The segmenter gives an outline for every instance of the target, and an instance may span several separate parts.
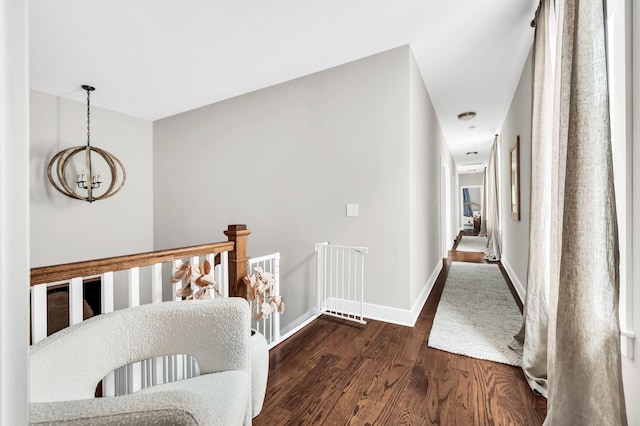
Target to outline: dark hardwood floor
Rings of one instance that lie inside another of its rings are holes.
[[[321,317],[291,338],[271,350],[268,388],[263,410],[254,420],[254,425],[308,425],[312,424],[349,425],[541,425],[546,414],[546,399],[533,395],[519,368],[448,353],[427,347],[429,334],[451,261],[486,262],[480,253],[456,252],[454,247],[414,327],[407,327],[370,320],[363,326],[328,317]]]

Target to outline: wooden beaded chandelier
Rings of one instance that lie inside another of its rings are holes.
[[[75,199],[91,202],[111,197],[121,190],[126,181],[126,172],[121,161],[110,153],[104,150],[90,145],[90,93],[96,88],[86,85],[81,86],[87,93],[87,142],[85,146],[71,147],[56,154],[49,163],[47,172],[50,183],[62,194]],[[101,158],[103,163],[107,166],[109,174],[108,184],[104,190],[102,173],[95,167],[92,158],[92,154]],[[84,168],[78,167],[72,159],[75,155],[84,152]],[[70,184],[69,176],[73,176],[74,168],[76,177],[74,184]]]

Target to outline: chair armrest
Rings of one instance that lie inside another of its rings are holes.
[[[207,416],[206,408],[208,403],[198,395],[189,395],[183,392],[175,391],[171,392],[161,392],[147,395],[135,394],[125,396],[56,402],[38,403],[31,403],[29,407],[29,425],[60,425],[77,426],[125,424],[139,424],[194,425],[206,424]],[[187,406],[185,396],[191,397]]]
[[[250,392],[250,379],[247,373],[242,371],[231,371],[202,376],[152,387],[130,395],[82,400],[30,404],[30,425],[100,426],[107,425],[208,425],[245,425],[251,423]]]

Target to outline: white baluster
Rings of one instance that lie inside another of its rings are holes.
[[[152,303],[158,303],[162,302],[163,298],[162,291],[162,263],[157,263],[152,266]]]
[[[220,265],[215,265],[215,254],[207,254],[204,259],[210,263],[212,272],[211,273],[219,291],[220,289],[221,274],[220,276],[221,269]],[[214,289],[211,293],[211,298],[218,298],[219,296]]]
[[[129,307],[140,306],[140,288],[139,267],[133,267],[128,270],[128,303]],[[128,378],[127,382],[128,388],[128,394],[140,390],[142,387],[142,367],[140,362],[137,362],[127,366],[127,372]]]
[[[171,355],[167,357],[168,361],[168,378],[167,382],[172,382],[176,380],[176,357],[173,355]]]
[[[113,272],[106,272],[101,275],[101,313],[106,313],[113,312],[114,308],[113,276]],[[115,375],[113,371],[105,376],[102,382],[102,390],[103,396],[116,396]]]
[[[152,303],[161,303],[163,299],[162,290],[162,263],[157,263],[152,266]],[[152,359],[151,364],[151,384],[156,385],[164,383],[165,357],[159,357]]]
[[[184,378],[183,367],[183,356],[181,355],[177,355],[173,357],[175,361],[174,364],[174,381],[180,380]]]
[[[173,283],[172,287],[173,295],[180,289],[182,288],[182,281],[177,281],[179,282]],[[173,269],[176,270],[180,268],[183,262],[180,260],[174,260],[173,263]],[[176,300],[182,300],[182,298],[181,297],[173,296],[175,301]]]
[[[69,324],[71,325],[79,323],[83,321],[83,280],[81,276],[76,278],[72,278],[69,284]]]
[[[157,357],[152,359],[151,367],[152,371],[152,385],[157,385],[163,383],[164,359],[164,357]]]
[[[113,272],[107,272],[101,275],[101,312],[104,313],[112,312],[114,309],[114,293],[113,276]]]
[[[281,297],[280,290],[280,253],[276,253],[273,263],[273,271],[275,282],[275,294]],[[272,339],[269,343],[276,343],[280,342],[281,337],[280,332],[280,313],[274,314],[273,322]]]
[[[163,361],[163,365],[162,363],[163,369],[163,383],[165,383],[169,382],[171,377],[170,370],[171,361],[169,356],[164,356],[162,357]]]
[[[185,378],[189,378],[193,377],[192,364],[192,357],[187,355],[183,355],[185,368]]]
[[[35,343],[43,339],[47,336],[47,284],[40,284],[31,287],[31,319],[32,339],[32,343]]]
[[[219,289],[223,297],[229,297],[229,280],[228,257],[228,253],[229,252],[225,251],[220,253],[221,276],[221,280],[219,284]]]
[[[178,356],[182,369],[183,374],[182,378],[188,378],[193,377],[192,364],[192,357],[188,355],[181,355]],[[199,256],[195,256],[191,258],[191,265],[197,269],[200,265],[200,260]],[[192,291],[194,292],[200,289],[196,284],[192,284]],[[210,263],[213,265],[213,262]]]
[[[131,307],[140,305],[140,288],[139,267],[133,267],[128,270],[128,306]]]

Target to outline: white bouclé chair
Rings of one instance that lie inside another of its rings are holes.
[[[63,330],[33,345],[30,352],[30,425],[109,425],[113,424],[162,425],[248,425],[261,408],[265,393],[268,370],[268,354],[266,342],[261,334],[251,336],[249,307],[244,299],[231,298],[227,299],[167,302],[130,308],[98,316]],[[130,395],[113,397],[93,398],[96,387],[102,378],[118,367],[142,360],[171,354],[188,354],[195,358],[200,368],[201,376],[147,388]]]

